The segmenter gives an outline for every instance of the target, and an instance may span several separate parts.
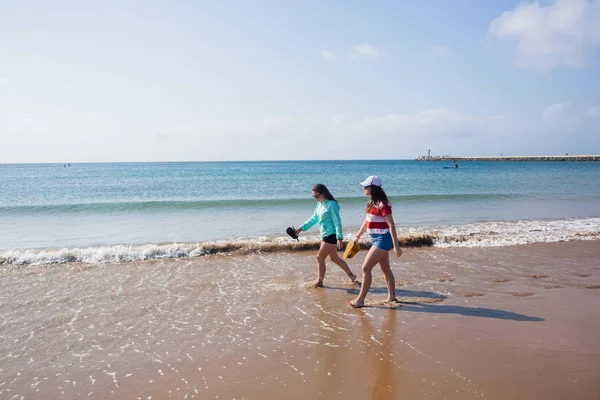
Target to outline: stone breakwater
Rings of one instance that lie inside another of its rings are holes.
[[[561,156],[490,156],[468,157],[438,156],[422,156],[417,158],[416,161],[461,161],[600,161],[600,155],[565,155]]]

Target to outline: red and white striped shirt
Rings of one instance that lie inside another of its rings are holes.
[[[385,234],[389,232],[389,227],[384,217],[392,214],[392,208],[389,202],[384,201],[373,205],[366,215],[367,229],[367,233],[372,234]]]

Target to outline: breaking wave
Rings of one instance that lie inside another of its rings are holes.
[[[0,251],[0,265],[38,265],[77,262],[94,264],[128,262],[142,260],[193,257],[222,253],[252,253],[314,250],[318,249],[320,242],[316,236],[304,236],[299,243],[287,237],[268,237],[196,243],[173,243],[134,245],[120,245],[79,248],[47,249],[13,249]],[[402,229],[403,234],[398,237],[401,247],[491,247],[582,240],[600,240],[600,218],[582,218],[584,219],[496,221],[462,225],[441,226],[433,228],[420,228]],[[371,246],[368,240],[360,243],[362,250],[367,249]]]

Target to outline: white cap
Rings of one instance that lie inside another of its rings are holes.
[[[370,176],[362,182],[360,184],[365,187],[370,186],[377,186],[381,187],[382,186],[382,182],[380,178],[377,176]]]

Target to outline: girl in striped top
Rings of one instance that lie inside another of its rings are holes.
[[[366,232],[371,235],[372,245],[362,265],[363,277],[360,293],[354,301],[347,300],[347,304],[355,308],[364,307],[364,301],[372,282],[372,270],[378,263],[384,275],[388,292],[388,302],[397,301],[395,293],[395,279],[390,266],[389,251],[393,249],[397,257],[401,257],[402,251],[399,247],[395,224],[392,215],[392,208],[382,187],[381,179],[376,176],[369,176],[365,181],[361,182],[365,195],[370,197],[366,210],[366,217],[355,239],[355,243],[359,240],[361,235]]]

